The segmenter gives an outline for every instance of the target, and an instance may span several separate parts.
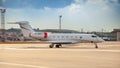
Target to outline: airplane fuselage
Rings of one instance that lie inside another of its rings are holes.
[[[93,42],[98,43],[99,42],[103,42],[103,40],[97,36],[93,34],[86,34],[72,33],[54,33],[40,32],[35,32],[37,33],[30,34],[30,37],[38,39],[42,41],[48,41],[49,43],[49,41],[53,43],[58,43],[65,44],[69,43],[67,44],[72,43],[86,42]]]

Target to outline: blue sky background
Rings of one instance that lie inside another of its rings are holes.
[[[59,15],[62,15],[62,28],[65,29],[69,29],[76,30],[80,31],[81,29],[81,28],[85,30],[83,31],[101,31],[102,27],[104,30],[105,31],[112,31],[112,29],[116,28],[120,28],[120,0],[0,0],[0,7],[3,7],[7,9],[6,14],[6,22],[17,21],[29,21],[33,28],[48,29],[58,29],[59,19]],[[19,26],[18,25],[14,25],[6,24],[6,28],[19,28]]]

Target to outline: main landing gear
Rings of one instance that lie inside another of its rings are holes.
[[[97,47],[98,49],[98,47],[97,43],[94,43],[96,49]]]
[[[54,44],[50,44],[49,47],[49,48],[53,48],[54,46]]]
[[[60,44],[56,44],[56,46],[54,47],[59,48],[63,46]],[[48,46],[50,47],[48,48],[53,48],[54,46],[54,44],[52,44]]]
[[[98,49],[98,46],[96,42],[91,41],[91,43],[94,43],[96,49],[97,47]]]

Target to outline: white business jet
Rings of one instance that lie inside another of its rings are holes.
[[[94,34],[86,34],[72,33],[57,33],[43,32],[35,32],[29,24],[29,22],[25,21],[21,21],[17,22],[10,22],[13,24],[19,24],[24,36],[24,37],[36,39],[42,41],[44,41],[52,44],[49,45],[49,48],[53,48],[55,44],[56,49],[57,48],[62,47],[62,44],[71,44],[85,42],[90,42],[95,44],[95,48],[98,48],[97,43],[102,42],[104,42],[104,40],[96,35]]]

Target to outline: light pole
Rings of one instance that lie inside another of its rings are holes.
[[[6,9],[4,8],[0,8],[1,16],[1,26],[2,36],[2,40],[4,43],[5,39],[5,15]]]
[[[60,15],[59,18],[59,31],[61,31],[61,21],[62,15]]]

